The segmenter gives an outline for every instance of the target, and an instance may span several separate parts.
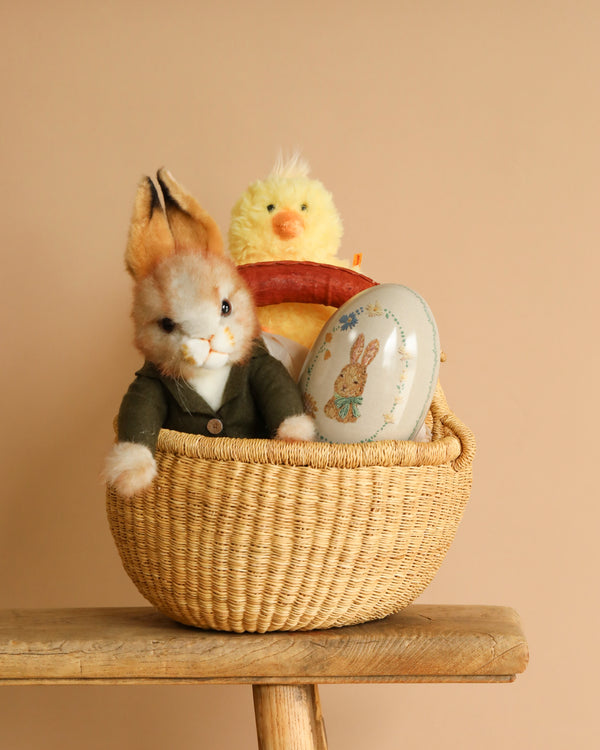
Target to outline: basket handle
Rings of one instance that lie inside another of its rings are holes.
[[[432,440],[443,438],[443,428],[445,427],[451,431],[459,441],[461,446],[461,452],[452,462],[453,468],[458,472],[472,464],[476,449],[476,445],[474,435],[470,429],[453,413],[448,405],[444,392],[439,382],[438,382],[431,406],[431,410],[434,421],[432,433]]]
[[[296,302],[313,303],[336,307],[339,307],[356,294],[378,284],[374,280],[348,268],[306,261],[268,261],[238,266],[238,270],[252,291],[256,305],[260,307],[274,304]]]

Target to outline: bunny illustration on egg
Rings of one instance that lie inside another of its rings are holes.
[[[381,284],[362,291],[346,302],[327,322],[309,353],[300,377],[300,384],[306,411],[314,417],[319,440],[326,442],[353,443],[380,440],[415,440],[422,427],[433,397],[439,374],[440,350],[438,330],[429,306],[419,294],[406,286],[395,284]]]
[[[379,341],[375,339],[369,343],[364,353],[364,334],[360,334],[350,349],[350,363],[345,365],[334,384],[334,394],[327,403],[324,408],[325,415],[340,422],[356,422],[360,415],[359,407],[363,399],[362,394],[366,385],[367,377],[367,368],[376,356],[379,349]]]

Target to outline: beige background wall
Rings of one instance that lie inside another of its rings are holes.
[[[345,223],[344,256],[363,251],[365,274],[407,284],[422,292],[435,312],[448,360],[441,373],[451,405],[477,434],[479,446],[472,499],[453,547],[423,602],[509,604],[521,613],[531,645],[532,663],[524,676],[510,686],[407,686],[323,687],[322,694],[331,747],[390,750],[407,747],[556,749],[590,747],[597,736],[598,490],[595,482],[598,356],[598,199],[600,184],[600,6],[594,1],[477,0],[248,2],[119,1],[0,3],[2,37],[0,149],[2,420],[0,523],[0,608],[144,604],[120,566],[106,523],[98,473],[111,439],[111,420],[139,359],[131,344],[129,284],[121,260],[134,190],[139,176],[166,163],[227,229],[229,209],[246,184],[269,171],[278,149],[299,146],[333,194]],[[195,747],[217,750],[255,747],[250,690],[240,687],[5,689],[0,692],[1,750]]]

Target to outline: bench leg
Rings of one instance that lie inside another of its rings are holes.
[[[253,685],[253,694],[259,750],[327,750],[327,744],[317,685]]]

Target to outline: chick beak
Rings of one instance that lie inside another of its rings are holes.
[[[273,216],[272,221],[273,230],[276,235],[282,239],[287,240],[292,239],[300,235],[304,230],[305,226],[304,221],[301,215],[295,211],[291,210],[282,210]]]

